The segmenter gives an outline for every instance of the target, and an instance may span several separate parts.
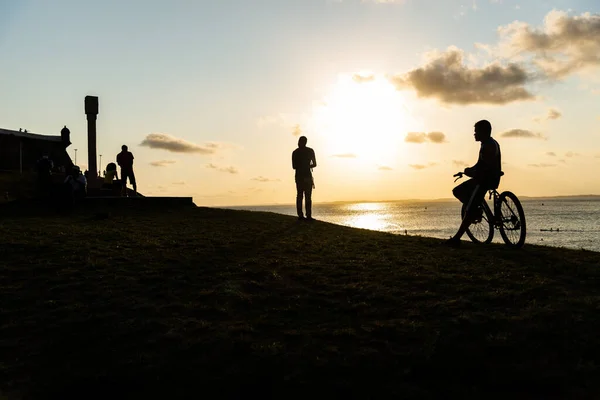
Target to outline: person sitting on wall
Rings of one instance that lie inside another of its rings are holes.
[[[118,195],[121,191],[121,183],[118,177],[117,171],[117,167],[115,163],[112,162],[107,164],[104,178],[104,182],[102,186],[105,189],[111,190]]]
[[[52,187],[52,170],[54,167],[53,161],[46,155],[43,155],[36,163],[37,176],[38,190],[41,195],[49,195]]]
[[[73,166],[69,175],[65,179],[64,183],[65,187],[65,191],[72,204],[77,202],[86,196],[87,192],[87,180],[83,174],[78,166]]]

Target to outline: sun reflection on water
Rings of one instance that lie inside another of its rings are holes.
[[[345,207],[348,214],[343,220],[342,224],[358,228],[376,230],[388,231],[398,229],[398,225],[392,222],[392,217],[387,203],[368,203],[360,203],[350,204]]]
[[[389,225],[382,216],[374,214],[363,214],[358,216],[349,217],[346,222],[350,226],[358,228],[368,229],[375,230],[383,230]]]
[[[363,212],[368,211],[382,211],[386,209],[386,207],[385,203],[356,203],[352,204],[348,204],[345,209],[348,211],[359,211]]]

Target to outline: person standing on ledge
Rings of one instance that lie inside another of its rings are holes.
[[[131,184],[136,195],[137,195],[137,187],[135,177],[133,170],[133,163],[134,157],[132,153],[128,151],[128,147],[125,145],[122,146],[122,152],[117,155],[116,160],[121,169],[121,179],[122,195],[127,197],[127,178]]]
[[[295,172],[295,179],[297,191],[296,206],[299,220],[306,220],[313,221],[312,214],[312,190],[314,187],[314,183],[312,175],[312,168],[316,168],[317,164],[314,150],[306,146],[307,140],[306,136],[301,136],[298,141],[298,148],[292,152],[292,165]],[[306,218],[304,216],[302,206],[303,197],[305,198]]]

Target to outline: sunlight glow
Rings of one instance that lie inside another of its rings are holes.
[[[321,104],[314,111],[313,116],[316,130],[324,137],[328,151],[334,154],[353,154],[360,163],[391,163],[398,157],[404,154],[404,147],[403,140],[407,131],[416,128],[416,124],[406,106],[404,98],[385,77],[370,76],[366,79],[355,79],[349,75],[340,75],[337,82]]]
[[[362,212],[369,211],[381,211],[386,209],[386,204],[384,203],[354,203],[352,204],[348,204],[345,208],[349,211],[358,211]]]

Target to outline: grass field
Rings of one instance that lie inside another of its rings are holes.
[[[439,240],[353,229],[320,222],[310,223],[275,214],[201,208],[185,210],[113,210],[110,216],[81,211],[68,216],[26,216],[0,209],[0,390],[9,398],[206,398],[260,395],[280,398],[315,397],[385,398],[600,398],[600,297],[599,293],[600,253],[531,246],[515,251],[501,245],[477,246],[465,243],[462,249],[441,248]]]

